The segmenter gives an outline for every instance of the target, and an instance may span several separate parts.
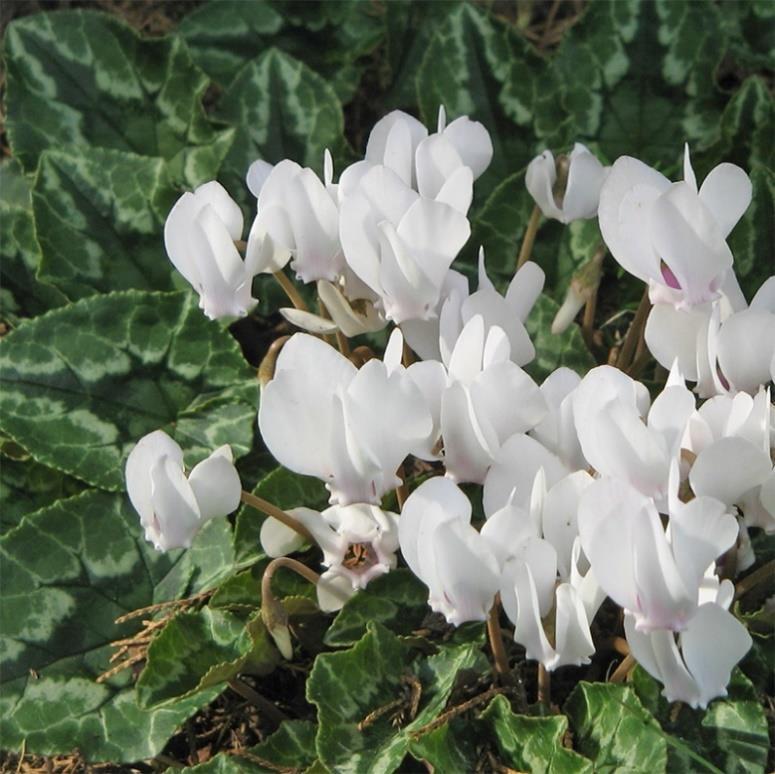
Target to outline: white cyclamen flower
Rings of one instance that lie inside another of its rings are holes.
[[[434,611],[443,614],[447,621],[456,626],[468,621],[482,621],[486,619],[499,586],[500,566],[495,554],[487,540],[470,524],[472,509],[468,498],[448,479],[437,477],[422,483],[406,500],[399,521],[399,538],[402,555],[412,571],[429,589],[429,604]]]
[[[251,255],[243,261],[234,242],[242,238],[243,220],[241,210],[219,183],[212,181],[199,186],[193,193],[184,193],[175,204],[166,219],[164,231],[165,248],[174,266],[199,294],[201,308],[209,319],[243,317],[258,303],[251,295],[253,277],[259,271]]]
[[[719,585],[716,580],[703,600],[683,631],[677,635],[670,629],[659,629],[648,632],[640,631],[633,616],[625,613],[624,625],[626,636],[632,654],[643,668],[664,685],[662,695],[670,702],[682,701],[694,708],[706,708],[711,699],[726,696],[732,669],[750,649],[752,641],[745,627],[727,609],[732,600],[734,589],[728,580]]]
[[[247,249],[247,258],[255,262],[260,272],[277,272],[292,258],[291,267],[304,283],[322,279],[335,281],[345,267],[338,236],[339,216],[336,203],[324,184],[310,168],[303,168],[292,160],[283,160],[272,168],[261,186],[258,197],[258,214],[251,228]]]
[[[752,190],[750,180],[743,170],[732,164],[720,164],[712,170],[698,189],[687,146],[685,150],[684,182],[672,183],[658,172],[636,159],[624,155],[615,162],[601,190],[599,212],[599,224],[605,242],[614,257],[624,269],[649,284],[651,302],[670,303],[679,308],[686,308],[717,298],[733,262],[732,254],[725,240],[750,203]]]
[[[557,181],[557,171],[555,159],[551,151],[547,150],[532,160],[528,166],[526,173],[526,187],[545,217],[556,219],[566,224],[578,219],[586,219],[594,217],[597,213],[601,187],[608,170],[582,143],[576,143],[568,159],[567,181],[564,192],[557,193],[554,189]]]
[[[131,451],[126,463],[125,474],[127,491],[132,504],[140,516],[146,539],[159,551],[190,547],[193,538],[207,521],[218,516],[224,516],[236,509],[240,503],[241,483],[233,462],[230,446],[225,445],[217,449],[206,459],[196,465],[186,478],[181,447],[159,429],[143,437]]]
[[[359,370],[346,358],[323,341],[305,334],[295,334],[283,347],[277,360],[274,377],[262,390],[259,412],[259,427],[268,449],[282,465],[297,473],[314,476],[324,481],[331,494],[331,502],[343,505],[360,502],[378,504],[384,493],[398,486],[397,468],[412,450],[425,445],[433,430],[432,418],[419,389],[404,373],[389,370],[383,361],[371,360]]]
[[[534,428],[545,416],[547,409],[543,395],[531,377],[510,359],[510,343],[504,331],[495,325],[485,335],[484,318],[478,313],[464,326],[449,360],[448,384],[441,401],[441,432],[444,442],[444,459],[447,475],[457,482],[482,483],[502,444],[511,436]]]
[[[393,111],[378,121],[370,133],[364,160],[353,164],[344,171],[340,180],[339,197],[343,198],[353,193],[362,177],[375,166],[386,166],[407,186],[418,192],[422,197],[445,203],[465,214],[470,206],[473,193],[473,181],[483,173],[492,159],[493,148],[489,133],[482,124],[461,116],[447,125],[443,107],[439,110],[438,131],[430,136],[424,125],[412,116],[401,111]]]
[[[649,395],[645,387],[617,369],[609,366],[598,366],[586,375],[574,392],[573,414],[579,441],[585,459],[599,473],[626,481],[644,494],[655,498],[660,506],[667,494],[671,462],[678,456],[686,427],[695,408],[695,397],[685,386],[678,370],[672,371],[665,388],[649,409]]]
[[[377,296],[386,318],[398,323],[411,319],[428,319],[434,316],[443,283],[452,262],[471,234],[467,217],[450,205],[421,197],[386,166],[373,166],[361,177],[355,189],[340,204],[340,239],[347,263],[352,270]]]
[[[479,256],[478,291],[469,295],[468,280],[458,272],[450,270],[442,287],[442,293],[436,316],[429,320],[408,320],[401,326],[408,343],[422,358],[441,360],[448,366],[452,352],[463,328],[474,315],[482,315],[486,333],[492,326],[498,326],[507,334],[511,349],[511,360],[522,367],[535,358],[535,349],[525,327],[525,322],[542,291],[545,277],[543,270],[533,262],[526,262],[514,276],[504,296],[497,291],[486,273],[484,250],[480,248]]]
[[[634,617],[635,627],[640,631],[648,632],[657,629],[684,630],[697,609],[703,577],[716,559],[735,543],[738,533],[737,521],[728,511],[725,504],[710,497],[697,497],[684,505],[677,497],[677,463],[672,472],[669,530],[666,534],[653,500],[644,496],[626,482],[606,478],[596,481],[585,489],[580,498],[578,521],[582,547],[603,590],[618,604]]]
[[[337,611],[357,589],[365,588],[372,579],[388,572],[396,566],[396,552],[398,548],[398,514],[384,511],[374,505],[358,503],[345,506],[332,506],[321,513],[305,507],[291,509],[288,513],[307,528],[323,551],[323,564],[328,568],[321,576],[317,586],[318,604],[323,611]],[[283,556],[300,548],[304,541],[301,536],[271,517],[263,523],[260,537],[263,550],[271,557]]]

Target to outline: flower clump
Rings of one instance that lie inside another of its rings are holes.
[[[452,265],[472,233],[468,217],[475,180],[486,171],[494,151],[486,128],[464,116],[448,124],[442,109],[434,134],[408,114],[394,111],[374,125],[363,159],[343,170],[336,181],[328,153],[322,178],[291,160],[254,163],[247,177],[258,210],[245,244],[241,211],[216,181],[183,195],[169,215],[164,235],[171,261],[198,292],[207,317],[235,319],[254,307],[252,280],[259,273],[282,273],[288,262],[298,280],[318,292],[318,313],[297,300],[283,315],[300,330],[284,343],[263,383],[257,422],[266,448],[286,469],[324,482],[331,506],[319,513],[300,502],[282,522],[270,514],[260,534],[269,557],[287,556],[314,540],[326,569],[317,584],[321,609],[332,610],[402,559],[428,589],[428,605],[454,626],[496,615],[498,598],[525,653],[548,670],[589,663],[596,650],[591,625],[606,597],[623,610],[623,627],[632,656],[663,684],[665,697],[703,707],[726,691],[731,671],[752,645],[749,634],[731,611],[734,574],[753,563],[748,529],[775,531],[774,412],[770,391],[775,374],[775,276],[747,304],[737,282],[727,237],[751,201],[751,183],[743,170],[728,163],[714,168],[699,187],[686,148],[683,181],[674,183],[636,159],[622,156],[607,167],[579,143],[566,158],[545,151],[528,166],[526,184],[540,214],[563,222],[597,217],[605,246],[623,269],[645,282],[652,307],[645,325],[645,346],[671,375],[657,396],[621,368],[603,364],[584,375],[560,367],[538,384],[525,369],[537,355],[525,323],[543,288],[544,273],[535,262],[524,261],[503,294],[492,284],[481,249],[477,290]],[[160,432],[140,440],[127,462],[127,486],[149,538],[161,550],[187,545],[202,522],[237,508],[240,488],[228,448],[220,449],[185,476],[180,448]],[[392,328],[382,358],[366,344],[351,349],[348,338]],[[483,519],[476,518],[464,484],[482,486]],[[584,302],[580,296],[564,313],[566,326]],[[397,506],[383,503],[396,490]]]

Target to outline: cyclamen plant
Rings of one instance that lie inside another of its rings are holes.
[[[732,670],[750,648],[751,636],[731,611],[734,577],[755,561],[746,531],[754,526],[775,533],[775,415],[770,392],[775,373],[775,276],[766,281],[748,306],[737,282],[727,237],[751,201],[751,184],[744,169],[722,163],[698,186],[686,146],[683,181],[674,183],[636,159],[622,156],[607,167],[578,142],[567,158],[545,150],[527,167],[526,184],[536,203],[513,279],[502,296],[488,277],[482,245],[476,292],[452,265],[471,233],[468,216],[475,180],[488,168],[494,150],[485,126],[464,116],[447,124],[443,108],[434,134],[410,115],[395,110],[373,126],[364,158],[336,175],[326,152],[323,179],[292,160],[254,162],[246,181],[257,202],[257,213],[246,240],[241,210],[217,181],[181,196],[168,216],[164,235],[170,260],[199,295],[204,315],[228,321],[251,313],[253,277],[272,272],[293,305],[280,311],[299,331],[274,345],[263,364],[258,424],[265,446],[283,467],[325,483],[331,507],[319,512],[302,501],[286,512],[244,491],[242,501],[266,513],[260,540],[266,554],[315,582],[321,610],[336,610],[373,580],[404,562],[428,589],[428,605],[451,625],[486,620],[497,671],[505,680],[511,671],[501,640],[501,607],[528,659],[537,661],[545,691],[549,673],[562,666],[588,664],[598,646],[592,626],[606,598],[621,609],[628,653],[614,679],[623,677],[636,661],[662,684],[665,698],[701,708],[726,692]],[[543,289],[544,272],[529,259],[542,216],[563,222],[598,217],[604,245],[575,279],[552,330],[566,328],[596,288],[606,251],[625,270],[646,283],[643,302],[615,361],[582,375],[561,367],[538,384],[524,369],[536,355],[524,323]],[[158,430],[138,442],[126,465],[127,488],[149,539],[159,551],[186,545],[207,520],[236,510],[240,489],[228,447],[219,449],[185,476],[180,448]],[[272,563],[265,571],[262,617],[285,658],[294,657],[286,614],[271,594]],[[653,399],[637,377],[646,348],[670,376]],[[374,337],[351,344],[349,338],[391,328],[384,353],[374,352]],[[289,556],[312,544],[323,575]],[[471,486],[481,488],[484,520],[472,518]],[[315,287],[311,293],[294,285],[282,271],[289,262],[298,282]],[[303,300],[314,293],[320,304],[314,313]]]

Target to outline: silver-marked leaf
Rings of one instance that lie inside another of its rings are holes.
[[[0,731],[5,749],[18,748],[24,741],[27,752],[41,754],[69,753],[76,747],[87,761],[129,762],[157,755],[179,724],[218,693],[211,691],[167,709],[150,712],[137,707],[129,669],[99,685],[94,678],[110,668],[111,642],[137,632],[137,621],[116,625],[113,621],[125,612],[190,593],[193,574],[202,569],[192,561],[191,552],[156,553],[143,539],[138,518],[125,496],[92,490],[28,515],[20,525],[0,539],[0,556],[3,564],[2,609]],[[206,555],[218,529],[213,521],[195,542],[201,557]]]
[[[643,706],[632,688],[610,683],[596,683],[580,682],[568,698],[564,708],[571,724],[575,747],[580,753],[593,762],[595,771],[618,771],[623,770],[653,774],[666,771],[667,757],[667,745],[662,731],[657,722]]]
[[[123,463],[129,451],[142,436],[156,429],[165,429],[181,444],[191,465],[221,444],[230,443],[236,457],[251,449],[257,392],[256,382],[235,341],[217,325],[203,317],[192,294],[128,291],[89,298],[22,324],[0,342],[0,428],[40,462],[102,488],[114,490],[123,488]]]
[[[7,128],[12,150],[26,170],[33,171],[42,150],[70,145],[88,145],[171,159],[189,145],[209,144],[215,138],[200,103],[209,80],[193,63],[181,38],[143,39],[115,17],[83,9],[23,17],[10,23],[4,40],[7,71]]]
[[[590,761],[563,746],[563,739],[568,729],[568,719],[564,716],[535,717],[514,714],[505,696],[496,696],[480,716],[480,720],[490,725],[499,753],[499,758],[510,768],[535,774],[578,774],[582,772],[591,774],[593,767]]]
[[[480,724],[472,722],[468,719],[456,718],[448,722],[410,742],[409,750],[413,757],[431,767],[433,771],[446,772],[463,772],[474,771],[481,756],[478,746],[482,739]]]
[[[185,39],[195,60],[207,74],[223,86],[227,86],[243,66],[272,45],[299,59],[329,82],[342,102],[347,103],[354,97],[364,67],[358,60],[375,48],[384,33],[380,9],[359,0],[341,0],[335,3],[248,3],[231,0],[216,0],[201,6],[185,17],[178,30]]]
[[[473,4],[461,3],[439,25],[428,45],[417,75],[417,97],[423,119],[428,126],[434,126],[439,106],[443,104],[450,119],[466,114],[484,124],[492,136],[494,151],[493,164],[477,183],[477,197],[486,195],[505,172],[526,166],[532,156],[532,139],[529,132],[517,127],[531,124],[538,85],[536,73],[542,66],[542,61],[523,38],[509,25]]]
[[[222,753],[205,763],[188,769],[193,774],[240,774],[244,772],[267,772],[266,765],[271,764],[279,770],[309,771],[308,767],[316,761],[315,742],[315,724],[309,721],[299,720],[283,721],[280,728],[259,744],[242,752]]]
[[[46,151],[42,153],[33,191],[33,201],[37,234],[42,254],[39,276],[73,301],[97,293],[134,288],[144,290],[173,290],[173,268],[164,251],[162,235],[165,217],[178,195],[169,178],[164,160],[98,148],[82,148],[72,152]]]
[[[487,669],[486,660],[476,645],[464,645],[445,648],[435,655],[412,663],[409,648],[379,623],[371,623],[364,637],[348,651],[318,655],[307,682],[307,699],[317,706],[319,726],[316,742],[317,751],[322,763],[337,772],[395,771],[407,753],[412,733],[429,723],[443,710],[459,672],[465,669]],[[401,682],[402,674],[411,672],[421,681],[422,697],[417,718],[397,729],[391,722],[391,715],[385,714],[362,730],[357,727],[369,714],[391,701],[405,697],[406,686]]]
[[[336,155],[343,143],[343,118],[341,106],[333,89],[327,82],[301,62],[276,49],[269,49],[242,69],[226,89],[218,103],[215,116],[219,119],[237,127],[237,135],[225,162],[221,178],[234,197],[246,202],[248,194],[244,180],[250,163],[260,158],[274,164],[286,157],[322,173],[323,153],[327,147]]]
[[[83,484],[77,480],[39,464],[30,459],[22,460],[1,457],[0,462],[0,535],[19,524],[24,515],[60,500],[76,494],[83,488]]]
[[[211,687],[223,684],[241,672],[262,675],[271,671],[277,663],[279,655],[258,613],[248,620],[241,616],[225,610],[205,607],[198,611],[185,611],[171,619],[149,647],[147,660],[136,686],[139,704],[144,707],[174,703]]]
[[[409,570],[401,568],[375,579],[364,589],[349,599],[333,621],[324,638],[325,643],[331,646],[350,646],[362,637],[370,621],[377,621],[397,634],[406,635],[419,628],[428,611],[427,601],[428,595],[427,589]]]
[[[18,318],[32,316],[66,303],[66,299],[58,290],[41,282],[36,275],[40,261],[40,248],[36,239],[33,218],[30,182],[24,175],[20,165],[15,159],[5,159],[0,166],[0,287],[0,319],[7,324],[16,322]]]
[[[676,705],[669,704],[661,694],[662,686],[639,666],[633,673],[632,685],[642,703],[656,718],[666,733],[669,772],[689,774],[702,768],[710,770],[714,764],[725,772],[762,774],[766,769],[770,744],[766,716],[753,685],[738,668],[734,669],[728,688],[728,695],[712,702],[705,711],[692,709],[685,705],[676,710]]]
[[[595,136],[599,128],[603,110],[604,92],[614,87],[628,71],[630,63],[625,47],[633,38],[638,28],[639,3],[635,0],[621,0],[617,2],[589,3],[581,19],[568,30],[540,81],[535,108],[535,133],[553,150],[567,150],[577,140]]]

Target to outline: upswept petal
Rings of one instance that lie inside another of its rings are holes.
[[[140,516],[142,525],[147,526],[153,523],[154,513],[152,498],[153,491],[151,478],[149,472],[160,458],[167,457],[183,470],[184,465],[182,448],[162,430],[157,430],[143,437],[133,448],[127,458],[125,469],[125,476],[127,493],[133,506]]]
[[[749,309],[737,313],[728,318],[722,325],[718,335],[718,360],[721,371],[733,389],[754,393],[763,385],[767,384],[771,381],[770,365],[775,352],[775,314],[761,309]]]
[[[709,603],[701,605],[687,628],[680,636],[681,648],[686,665],[697,683],[699,690],[698,703],[700,707],[705,708],[711,699],[726,695],[726,687],[729,682],[732,669],[743,657],[751,647],[752,641],[744,626],[732,615],[717,604]]]
[[[507,302],[519,319],[524,323],[543,290],[545,279],[545,272],[535,263],[529,260],[516,272],[508,287],[505,298]]]
[[[493,147],[489,132],[480,122],[473,121],[466,116],[461,116],[453,121],[443,129],[443,134],[452,144],[460,156],[464,164],[472,170],[474,179],[478,178],[488,167],[492,159],[493,153]]]
[[[691,486],[696,495],[712,497],[730,506],[739,503],[743,495],[751,489],[760,485],[766,480],[772,470],[772,464],[769,454],[743,438],[727,437],[714,442],[698,454],[689,475]]]
[[[673,362],[677,361],[682,372],[688,380],[698,381],[697,361],[698,355],[698,344],[701,339],[701,333],[708,325],[710,314],[709,304],[698,305],[689,309],[676,309],[672,304],[656,303],[649,314],[645,330],[645,340],[650,352],[663,367],[669,369]]]
[[[246,184],[252,195],[258,199],[262,188],[273,168],[273,165],[263,160],[259,159],[251,163],[246,174]]]
[[[729,163],[720,163],[706,177],[699,191],[699,197],[712,214],[724,239],[728,236],[749,205],[752,197],[752,186],[749,176],[739,167]]]
[[[152,537],[157,550],[165,551],[175,548],[189,548],[194,536],[201,526],[198,504],[182,469],[173,458],[161,456],[151,469],[150,476],[152,483],[152,501],[157,529],[146,527],[146,538]]]
[[[543,468],[545,474],[547,487],[551,487],[570,472],[556,456],[535,439],[523,434],[515,434],[500,447],[491,466],[484,483],[483,502],[485,514],[489,516],[493,514],[512,500],[512,493],[516,493],[512,502],[522,507],[528,507],[534,480],[539,470]]]
[[[652,246],[651,229],[644,216],[655,202],[671,185],[667,178],[635,158],[624,156],[615,161],[601,189],[598,213],[599,223],[603,239],[614,257],[626,271],[645,281],[660,276],[659,256]]]
[[[597,213],[600,196],[600,190],[607,173],[601,162],[581,143],[576,143],[569,157],[569,167],[567,183],[563,203],[563,222],[567,223],[574,220],[594,217]]]
[[[547,150],[533,159],[528,165],[525,180],[528,191],[545,217],[561,220],[563,216],[562,211],[557,205],[553,191],[557,176],[554,156],[551,151]]]
[[[232,452],[227,444],[215,450],[210,456],[196,465],[190,472],[188,480],[198,505],[202,522],[231,513],[239,506],[242,488],[239,476],[234,466]]]
[[[421,196],[433,199],[438,195],[447,180],[459,169],[464,166],[463,162],[455,147],[444,134],[433,134],[422,141],[417,148],[415,158],[418,189]]]
[[[209,181],[195,188],[194,195],[200,203],[200,208],[210,204],[219,220],[224,226],[232,241],[241,240],[243,229],[243,216],[240,208],[221,184],[216,181]]]
[[[578,666],[588,664],[595,650],[591,635],[589,622],[583,601],[577,591],[568,583],[563,583],[556,589],[555,646],[558,657],[554,669],[567,665],[573,665]]]
[[[654,249],[676,278],[683,293],[683,304],[691,306],[716,297],[725,272],[732,266],[732,255],[713,215],[686,183],[676,183],[653,203],[650,212],[649,228]]]

